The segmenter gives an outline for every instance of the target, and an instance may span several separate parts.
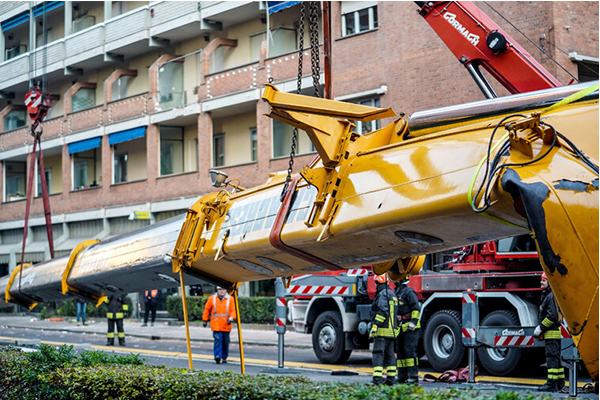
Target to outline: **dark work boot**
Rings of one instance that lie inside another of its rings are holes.
[[[549,380],[542,386],[537,389],[538,391],[547,392],[557,392],[559,391],[558,386],[558,384],[556,380]]]
[[[559,391],[563,391],[562,390],[565,386],[565,380],[563,379],[559,379],[557,382],[557,387]]]
[[[119,338],[119,344],[120,346],[124,346],[126,345],[125,338]]]
[[[414,377],[409,377],[406,381],[407,384],[414,384],[418,383],[418,376]]]
[[[114,346],[114,338],[108,338],[107,341],[106,346]]]

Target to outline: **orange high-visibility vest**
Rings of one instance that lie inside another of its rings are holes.
[[[220,300],[217,294],[213,294],[207,301],[205,307],[202,319],[204,321],[208,321],[210,317],[211,331],[230,332],[233,324],[227,324],[229,317],[236,319],[236,315],[235,306],[232,297],[227,294]]]

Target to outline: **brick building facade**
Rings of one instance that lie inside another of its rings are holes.
[[[108,237],[184,212],[198,197],[211,191],[208,169],[219,168],[248,188],[265,182],[271,172],[287,169],[286,146],[290,131],[265,117],[269,106],[259,99],[263,85],[271,79],[284,91],[295,92],[298,63],[299,4],[269,15],[266,2],[38,2],[3,2],[0,6],[2,26],[0,80],[0,274],[9,272],[19,261],[25,211],[25,196],[32,140],[21,103],[32,79],[45,79],[46,91],[55,97],[53,108],[43,125],[42,148],[52,186],[50,200],[58,255],[67,254],[79,240]],[[364,102],[406,113],[485,99],[466,71],[418,13],[414,2],[332,2],[332,61],[334,98],[352,102]],[[598,33],[599,7],[597,2],[477,2],[477,6],[500,25],[563,84],[598,71]],[[24,261],[39,262],[49,257],[45,244],[42,198],[35,188],[29,232],[31,249]],[[316,156],[305,138],[296,161],[295,173]],[[304,50],[303,91],[311,95],[310,52]],[[135,211],[149,211],[150,220],[129,220]],[[40,26],[48,34],[47,45],[40,44]],[[36,50],[15,55],[25,44]],[[58,62],[51,62],[52,51],[59,51]],[[500,96],[508,93],[495,84]],[[272,37],[267,44],[267,26]]]

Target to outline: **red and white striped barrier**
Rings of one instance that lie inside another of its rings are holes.
[[[332,295],[341,295],[349,293],[349,287],[345,286],[321,286],[311,285],[307,286],[303,285],[292,285],[288,290],[288,294],[293,295],[319,295],[323,294]]]
[[[466,338],[472,339],[476,337],[476,335],[475,328],[462,328],[462,336]]]
[[[529,346],[533,345],[535,337],[527,335],[519,335],[517,331],[515,335],[504,335],[504,331],[502,336],[494,336],[494,346]],[[569,338],[571,337],[565,327],[561,325],[561,335],[563,339]]]
[[[462,303],[468,303],[470,304],[475,303],[476,298],[476,294],[472,292],[468,292],[468,293],[465,292],[464,294],[463,292]]]
[[[369,274],[369,270],[364,268],[356,268],[352,269],[349,269],[346,274],[348,276],[364,276]]]

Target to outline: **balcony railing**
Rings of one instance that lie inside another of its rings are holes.
[[[41,76],[45,72],[50,72],[64,68],[64,39],[60,39],[39,48],[30,53],[30,60],[36,76]]]
[[[98,48],[100,52],[103,52],[104,38],[104,24],[100,23],[69,36],[65,40],[65,55],[67,60],[81,54]]]
[[[194,16],[194,14],[199,12],[197,2],[183,1],[163,1],[152,4],[150,8],[154,10],[153,15],[150,19],[150,27],[153,28],[171,21],[190,16]]]
[[[131,38],[132,43],[138,40],[136,35],[148,30],[149,26],[148,6],[142,7],[109,20],[105,22],[105,51],[111,51],[129,43],[116,43],[122,40],[128,42],[127,38]]]
[[[26,81],[28,77],[29,67],[29,53],[26,53],[11,59],[1,64],[0,65],[0,90],[25,80]]]

